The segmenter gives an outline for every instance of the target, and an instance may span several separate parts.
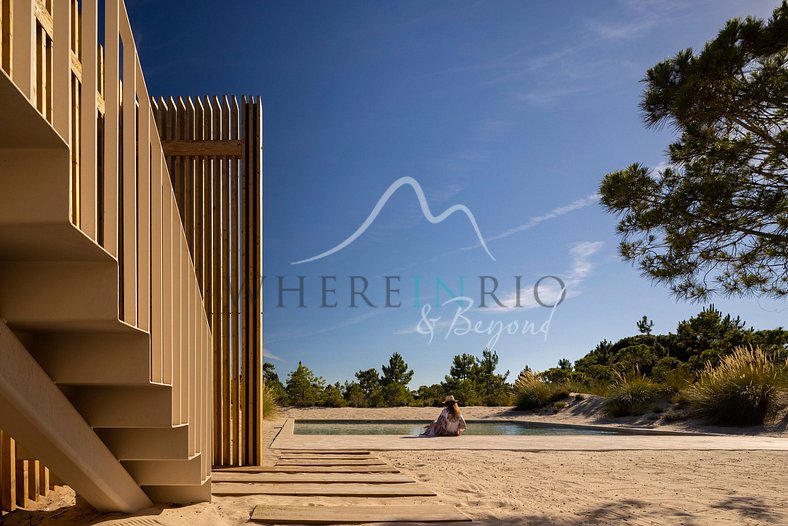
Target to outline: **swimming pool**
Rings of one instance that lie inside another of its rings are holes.
[[[399,420],[325,420],[297,419],[294,424],[294,435],[384,435],[415,436],[419,435],[430,421]],[[604,429],[591,426],[578,426],[529,422],[503,421],[487,421],[469,420],[467,429],[463,435],[484,435],[511,436],[534,435],[538,436],[551,435],[609,435],[632,434],[629,430]]]

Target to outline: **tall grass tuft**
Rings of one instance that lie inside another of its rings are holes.
[[[531,371],[523,371],[514,384],[515,404],[515,409],[520,410],[529,410],[541,408],[569,396],[569,390],[565,385],[544,382],[539,375]]]
[[[603,406],[605,411],[610,415],[616,417],[631,415],[643,415],[655,400],[664,394],[665,387],[655,383],[642,376],[627,377],[621,376],[616,383],[612,385]]]
[[[705,419],[710,423],[725,426],[743,426],[762,425],[778,408],[778,400],[780,388],[785,386],[785,371],[783,366],[775,366],[766,354],[758,347],[736,347],[731,354],[724,357],[716,367],[708,363],[702,371],[698,381],[686,390],[686,395],[694,414]]]
[[[272,389],[270,389],[266,384],[263,391],[263,419],[272,419],[277,417],[279,408],[277,399]]]

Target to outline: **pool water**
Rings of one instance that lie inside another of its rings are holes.
[[[414,436],[419,435],[430,421],[355,420],[296,420],[294,426],[294,434],[299,435],[383,435]],[[533,435],[599,435],[622,434],[620,430],[604,430],[566,425],[554,425],[526,422],[502,422],[468,421],[464,435],[506,435],[510,436]]]

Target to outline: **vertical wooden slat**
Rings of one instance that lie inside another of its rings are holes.
[[[81,38],[88,42],[87,46],[81,48],[82,74],[82,84],[80,105],[82,113],[82,119],[80,123],[80,164],[81,168],[80,187],[80,229],[92,239],[97,240],[97,128],[97,47],[91,44],[97,41],[97,0],[82,0],[81,25]]]
[[[173,322],[173,332],[172,383],[174,394],[173,401],[174,423],[183,423],[182,403],[181,402],[182,392],[181,369],[182,371],[181,355],[184,344],[182,328],[183,324],[182,307],[182,298],[181,293],[183,276],[182,272],[181,257],[182,253],[179,233],[181,223],[178,208],[174,196],[169,195],[171,215],[171,243],[172,259],[171,264],[172,274],[171,278],[172,288]]]
[[[150,202],[151,198],[150,172],[151,166],[151,125],[152,117],[150,103],[144,83],[141,67],[137,59],[135,65],[137,84],[140,88],[138,116],[138,145],[137,218],[137,248],[138,293],[137,326],[141,329],[147,331],[150,327],[150,302],[151,290],[150,286],[151,258],[150,242],[151,228]]]
[[[186,235],[187,242],[190,254],[194,254],[195,248],[195,185],[194,158],[188,155],[184,160],[184,209],[185,219],[183,223]],[[194,112],[194,107],[191,98],[187,96],[187,99],[179,99],[182,108],[185,108],[184,121],[185,126],[183,139],[189,141],[194,140],[194,123],[195,119]]]
[[[105,57],[104,62],[105,80],[104,84],[105,104],[104,143],[104,169],[103,184],[104,188],[103,235],[104,248],[114,256],[118,256],[118,178],[119,156],[118,152],[119,140],[119,43],[119,0],[105,0]]]
[[[36,107],[42,115],[46,117],[46,109],[44,103],[44,80],[46,61],[46,33],[40,25],[36,22],[35,35],[35,82],[33,87],[34,103]]]
[[[194,157],[192,164],[194,171],[194,241],[192,253],[197,280],[201,290],[203,290],[204,284],[204,228],[203,221],[204,211],[203,207],[204,203],[204,157]],[[204,109],[201,101],[198,96],[193,102],[190,96],[189,101],[194,109],[193,134],[194,140],[204,140]]]
[[[214,315],[213,327],[217,359],[216,365],[220,391],[215,411],[221,423],[219,445],[221,449],[221,465],[229,465],[233,463],[231,452],[231,432],[232,422],[230,406],[231,394],[231,381],[229,375],[230,352],[229,341],[229,304],[228,300],[229,284],[228,260],[229,256],[229,179],[227,175],[227,162],[223,159],[217,158],[214,162],[215,171],[214,175],[215,201],[216,210],[214,220],[216,246],[215,250],[214,283],[215,294],[213,311]],[[220,140],[225,138],[228,132],[224,117],[225,112],[221,101],[215,96],[213,100],[214,124],[214,136]]]
[[[34,92],[36,68],[35,54],[36,32],[36,25],[33,8],[33,0],[13,0],[14,5],[13,10],[12,29],[13,39],[12,62],[12,80],[27,98],[34,102]]]
[[[157,382],[165,383],[163,349],[166,344],[164,338],[164,325],[163,320],[164,314],[163,297],[165,293],[162,277],[163,260],[162,239],[162,230],[164,226],[164,219],[162,213],[162,166],[163,162],[159,137],[158,126],[150,131],[151,147],[150,194],[150,267],[151,271],[150,288],[151,294],[150,298],[151,310],[150,324],[151,342],[151,365],[152,379]],[[158,115],[155,100],[150,100],[154,110],[154,115]]]
[[[213,291],[212,289],[213,241],[213,158],[203,158],[203,220],[203,278],[202,293],[206,314],[210,323],[211,308]],[[203,117],[203,130],[202,135],[204,140],[213,140],[213,120],[210,102],[207,98],[200,101]]]
[[[242,358],[244,409],[245,452],[248,456],[249,443],[253,440],[252,407],[254,400],[250,397],[252,390],[253,381],[250,377],[252,372],[251,357],[252,346],[249,321],[250,311],[251,289],[253,281],[249,250],[251,231],[250,186],[253,180],[250,176],[251,162],[250,150],[253,144],[253,137],[251,131],[251,106],[245,95],[242,99],[241,123],[243,132],[243,150],[241,162],[242,167],[240,185],[241,194],[240,203],[241,224],[240,233],[240,246],[242,290],[239,298],[242,348]]]
[[[169,111],[171,123],[168,139],[174,139],[181,140],[183,127],[182,123],[183,117],[183,111],[177,101],[170,97],[169,102]],[[181,168],[183,159],[179,156],[175,156],[172,161],[171,172],[171,179],[176,202],[180,208],[182,208],[183,196],[183,176]],[[179,208],[178,212],[182,225],[184,219],[183,212]]]
[[[262,264],[262,205],[263,201],[262,172],[262,102],[261,97],[256,97],[252,124],[254,135],[254,143],[252,153],[254,161],[254,170],[249,172],[255,183],[253,196],[255,225],[251,250],[255,259],[254,278],[254,289],[249,291],[254,299],[254,310],[251,314],[255,331],[255,335],[253,347],[254,359],[253,367],[254,377],[255,413],[253,417],[255,432],[252,444],[254,448],[254,464],[261,464],[263,455],[263,432],[262,428],[263,416],[263,344],[262,333],[263,315],[262,292],[262,277],[263,273]]]
[[[190,320],[189,311],[189,265],[190,259],[188,245],[182,228],[180,228],[181,235],[178,236],[178,245],[180,253],[180,269],[181,275],[180,286],[181,334],[182,332],[180,363],[178,372],[181,379],[181,423],[188,423],[189,414],[189,352],[192,344],[189,332],[189,324]]]
[[[161,177],[162,235],[161,243],[162,255],[162,314],[163,342],[162,346],[163,378],[164,383],[173,385],[173,355],[175,347],[175,337],[174,332],[175,321],[173,301],[173,267],[172,234],[173,230],[172,219],[174,213],[172,209],[173,198],[170,183],[166,180],[167,174],[162,173]],[[175,408],[177,404],[173,403],[173,422],[177,422]]]
[[[54,104],[52,122],[54,128],[67,143],[71,145],[71,122],[72,116],[71,89],[72,79],[70,54],[71,50],[72,28],[71,16],[72,12],[70,2],[61,2],[54,3],[53,10],[53,29],[54,33],[53,44],[53,98]]]
[[[71,186],[71,220],[74,225],[81,227],[81,178],[82,176],[80,164],[81,150],[81,140],[80,127],[83,116],[80,110],[80,85],[78,79],[73,75],[71,75],[71,121],[70,132],[71,140],[71,165],[72,169]]]
[[[196,394],[197,390],[195,373],[196,367],[196,362],[195,358],[197,343],[195,327],[196,315],[196,282],[192,279],[186,281],[186,289],[187,297],[186,301],[188,317],[186,327],[188,338],[188,351],[186,354],[186,360],[185,369],[188,387],[187,404],[186,408],[188,417],[189,427],[189,451],[191,456],[196,455],[196,441],[197,429],[195,429],[196,417]],[[184,270],[189,278],[193,277],[191,259],[187,257],[187,263]]]
[[[238,316],[239,275],[237,242],[239,229],[238,190],[238,173],[236,160],[226,160],[229,183],[229,210],[227,255],[228,267],[230,278],[228,289],[229,302],[227,314],[230,328],[230,343],[228,347],[230,351],[230,378],[232,389],[230,402],[232,423],[232,435],[231,439],[232,457],[239,465],[243,465],[244,460],[242,454],[242,431],[240,365],[241,349],[239,337]],[[238,128],[239,118],[238,103],[234,96],[231,101],[224,97],[224,108],[225,124],[228,128],[227,139],[239,139]]]
[[[123,246],[123,320],[133,326],[137,324],[138,294],[137,239],[137,120],[136,93],[136,70],[137,54],[132,42],[123,41],[123,101],[122,108],[123,130]]]
[[[0,66],[10,77],[14,78],[12,69],[13,46],[14,48],[12,27],[14,27],[14,0],[3,0],[1,8],[0,16],[2,16],[2,21],[0,24],[0,38],[3,42],[2,52],[0,54]]]
[[[14,439],[9,436],[7,432],[0,431],[0,441],[2,449],[2,463],[3,467],[2,474],[2,484],[0,484],[0,502],[3,511],[9,512],[16,510],[16,447]]]

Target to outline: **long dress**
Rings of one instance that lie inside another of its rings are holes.
[[[466,428],[466,423],[464,417],[460,414],[457,418],[450,412],[448,408],[444,408],[437,419],[432,423],[427,426],[421,436],[457,436],[463,432]]]

